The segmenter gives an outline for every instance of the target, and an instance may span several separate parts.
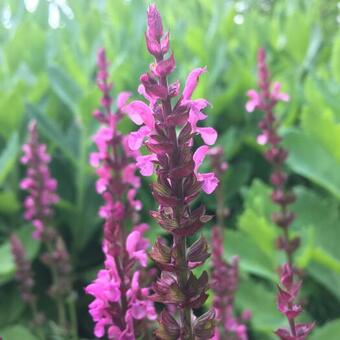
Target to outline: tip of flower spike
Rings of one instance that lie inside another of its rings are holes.
[[[28,127],[29,132],[31,132],[35,130],[36,130],[37,126],[37,124],[36,119],[35,121],[34,119],[30,121]]]
[[[104,48],[100,48],[97,53],[97,64],[99,68],[100,66],[100,68],[104,66],[105,68],[106,64],[106,52]]]
[[[266,53],[265,48],[261,47],[262,48],[259,48],[257,56],[258,56],[258,60],[260,61],[264,61],[266,57]]]
[[[157,5],[153,3],[148,6],[147,13],[147,35],[151,38],[157,40],[158,42],[163,35],[163,31],[162,20],[159,12],[156,6]]]

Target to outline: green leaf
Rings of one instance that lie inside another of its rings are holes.
[[[4,192],[0,192],[0,212],[4,214],[12,214],[18,212],[20,208],[20,205],[16,196],[12,191],[2,191]]]
[[[289,156],[287,162],[291,169],[297,173],[309,179],[313,182],[327,190],[331,193],[338,199],[340,199],[340,171],[339,162],[321,145],[313,137],[306,134],[301,131],[293,129],[284,132],[284,145],[289,151]]]
[[[25,306],[20,294],[18,287],[18,285],[8,285],[5,290],[0,290],[0,297],[1,301],[0,308],[0,328],[15,322],[19,318],[23,311]],[[2,335],[0,331],[0,336]]]
[[[275,248],[275,241],[278,234],[278,228],[270,222],[270,217],[275,208],[271,203],[270,196],[270,188],[269,188],[259,180],[254,180],[250,188],[244,192],[245,203],[245,209],[239,220],[239,229],[246,234],[254,242],[259,249],[268,259],[272,266],[273,271],[279,261],[276,255],[278,253]]]
[[[240,267],[242,271],[262,277],[270,280],[276,283],[277,277],[276,269],[277,267],[277,262],[274,256],[268,257],[249,235],[241,231],[226,230],[224,236],[224,246],[226,250],[226,255],[230,258],[235,255],[240,256]]]
[[[276,295],[277,293],[274,285],[268,286],[263,285],[250,278],[247,279],[241,278],[238,292],[235,299],[237,306],[239,306],[241,310],[248,309],[252,312],[251,326],[258,331],[268,333],[272,333],[276,329],[282,326],[286,326],[285,319],[276,308]]]
[[[325,110],[321,113],[317,112],[310,108],[306,108],[303,112],[301,119],[302,121],[302,127],[305,132],[311,136],[314,140],[318,142],[326,149],[329,154],[335,158],[338,163],[340,168],[340,123],[336,121],[333,112],[330,110]]]
[[[15,326],[11,326],[4,329],[0,330],[0,333],[3,339],[4,340],[24,340],[22,339],[29,340],[38,340],[38,338],[32,334],[30,330],[25,327],[21,325],[17,325]]]
[[[78,109],[78,103],[82,96],[82,92],[81,89],[73,79],[62,69],[55,65],[50,65],[47,70],[51,85],[54,91],[67,107],[69,107],[72,112],[76,114]]]
[[[314,330],[308,339],[311,340],[319,340],[323,339],[328,340],[337,340],[339,339],[340,331],[340,319],[336,319],[325,324],[325,325]]]
[[[339,32],[334,40],[336,40],[335,41],[333,45],[332,53],[331,57],[331,61],[332,73],[337,81],[340,82],[340,57],[339,59],[340,51],[340,35]]]
[[[318,194],[314,191],[300,186],[294,190],[297,196],[297,200],[292,206],[292,210],[296,215],[295,223],[291,226],[296,230],[301,230],[311,228],[312,226],[314,235],[314,253],[317,252],[317,248],[320,248],[329,254],[328,258],[333,258],[340,262],[340,249],[338,243],[340,236],[340,215],[337,201],[328,197],[324,197]],[[325,257],[320,254],[321,257]]]
[[[67,158],[74,164],[76,163],[76,156],[73,152],[74,148],[67,144],[67,140],[65,136],[56,123],[51,120],[48,116],[42,113],[40,109],[36,106],[31,105],[27,105],[27,110],[30,115],[37,121],[39,130],[48,138],[59,147]]]
[[[8,142],[5,148],[2,152],[0,156],[0,185],[3,183],[9,173],[12,169],[15,164],[16,159],[19,147],[19,144],[18,137],[17,133],[14,133]]]
[[[24,91],[23,90],[23,86],[19,85],[12,89],[12,92],[8,94],[2,92],[0,99],[0,134],[8,138],[11,134],[19,125],[21,121],[24,109],[23,100]]]

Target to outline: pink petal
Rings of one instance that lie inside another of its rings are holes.
[[[213,145],[216,141],[217,137],[217,133],[216,130],[210,127],[204,127],[200,128],[196,128],[196,130],[201,136],[204,142],[209,145]]]
[[[246,110],[249,112],[253,112],[255,109],[260,103],[260,97],[258,93],[254,90],[249,90],[247,93],[247,95],[249,98],[248,102],[246,104]]]
[[[200,147],[194,152],[193,158],[195,165],[194,171],[197,172],[205,157],[209,150],[209,147],[205,145],[204,145]]]
[[[97,168],[100,164],[101,158],[99,153],[95,152],[91,153],[89,158],[89,162],[91,166]]]
[[[263,145],[267,144],[268,140],[268,136],[265,134],[261,134],[257,136],[257,143],[261,145]]]
[[[206,67],[202,68],[197,68],[192,71],[187,78],[183,92],[183,99],[186,100],[191,99],[193,92],[197,86],[199,78],[202,73],[206,71]]]
[[[131,258],[133,254],[136,251],[137,245],[141,237],[141,235],[139,231],[132,231],[128,236],[126,239],[126,249]]]
[[[131,150],[136,150],[140,149],[146,136],[150,133],[150,129],[148,127],[144,126],[143,126],[138,130],[130,133],[128,137],[128,145]]]
[[[273,84],[273,87],[272,98],[277,101],[281,100],[282,101],[288,102],[290,98],[288,94],[280,92],[281,88],[281,84],[277,82]]]
[[[131,287],[133,291],[137,291],[139,288],[139,279],[140,273],[141,272],[138,271],[134,272],[131,283]]]
[[[129,92],[122,92],[118,95],[117,100],[117,106],[120,110],[121,109],[126,105],[127,101],[131,95],[131,93]]]
[[[124,111],[130,118],[134,123],[138,125],[143,125],[141,124],[145,123],[145,119],[148,120],[150,116],[153,118],[151,109],[143,102],[141,101],[133,101],[124,107]]]
[[[140,170],[141,174],[144,176],[151,176],[153,173],[154,169],[154,165],[152,161],[156,160],[157,158],[157,156],[153,154],[152,155],[138,156],[136,160],[137,160],[137,166]]]
[[[207,194],[211,194],[216,188],[218,185],[219,181],[215,174],[211,172],[212,173],[198,173],[197,176],[198,181],[202,182],[202,187],[203,191],[207,193]]]

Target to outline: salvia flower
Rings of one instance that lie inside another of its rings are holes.
[[[26,258],[26,254],[22,244],[20,240],[17,236],[13,234],[10,239],[11,243],[11,250],[16,266],[16,279],[19,283],[21,295],[22,299],[27,303],[30,303],[36,299],[32,291],[34,284],[33,274],[31,270],[31,266],[30,262]]]
[[[59,317],[62,328],[66,326],[62,310],[65,308],[64,300],[67,295],[71,293],[71,266],[68,252],[63,240],[55,228],[51,227],[54,210],[54,205],[58,202],[59,198],[56,192],[57,186],[57,182],[51,175],[49,168],[51,157],[47,154],[46,145],[40,143],[36,122],[32,121],[29,125],[28,131],[29,135],[28,142],[23,145],[24,155],[20,161],[26,166],[26,177],[21,182],[21,188],[29,193],[25,199],[24,204],[25,209],[24,218],[32,222],[35,228],[32,236],[36,239],[40,239],[45,247],[45,251],[41,256],[42,261],[50,268],[53,282],[48,292],[55,298],[58,305]]]
[[[140,178],[136,176],[136,158],[140,152],[129,150],[127,137],[118,132],[117,125],[124,115],[122,111],[130,94],[124,91],[117,97],[117,110],[113,113],[111,109],[113,101],[111,95],[112,83],[108,81],[108,63],[104,49],[100,49],[98,53],[97,62],[98,67],[97,82],[102,95],[102,109],[94,111],[94,117],[102,124],[93,138],[97,150],[90,155],[90,163],[96,170],[98,177],[96,184],[96,190],[102,197],[104,202],[99,211],[99,215],[104,219],[104,231],[103,250],[105,257],[104,268],[99,271],[95,280],[85,288],[86,293],[92,295],[95,299],[89,306],[89,311],[95,323],[94,333],[96,337],[102,337],[106,334],[109,339],[133,340],[144,333],[145,321],[157,319],[153,303],[149,297],[149,288],[145,287],[141,279],[142,272],[147,265],[147,249],[149,244],[143,235],[149,227],[145,224],[138,224],[138,212],[142,207],[141,203],[136,197],[137,191],[141,184]],[[130,222],[134,225],[130,233],[124,228]]]
[[[277,336],[282,340],[302,340],[306,339],[314,327],[314,323],[295,323],[295,319],[303,310],[302,306],[296,303],[296,300],[298,296],[302,282],[294,280],[294,273],[292,269],[288,263],[282,266],[280,273],[280,281],[277,303],[278,310],[284,315],[285,315],[289,322],[290,327],[289,331],[288,329],[281,328],[276,331]]]
[[[244,322],[249,320],[250,316],[250,312],[245,313],[241,317],[237,318],[234,315],[234,304],[235,294],[238,288],[239,272],[239,258],[236,256],[232,258],[230,263],[223,258],[223,239],[219,226],[214,226],[212,234],[212,278],[211,287],[214,293],[213,305],[216,311],[217,326],[214,339],[224,339],[224,335],[229,339],[246,340],[248,339],[247,332],[247,328]]]
[[[295,318],[302,312],[302,307],[292,303],[297,297],[301,285],[300,281],[295,282],[294,278],[297,270],[294,266],[293,259],[293,255],[300,243],[300,237],[291,237],[289,232],[290,226],[294,220],[295,216],[287,207],[296,200],[294,193],[288,191],[286,187],[288,176],[284,168],[285,162],[289,152],[281,146],[281,138],[278,133],[278,122],[274,113],[274,109],[278,101],[288,101],[290,97],[286,94],[281,92],[281,84],[275,83],[272,87],[271,82],[270,75],[266,61],[266,55],[265,51],[262,47],[258,53],[258,63],[259,93],[252,89],[247,93],[250,99],[246,105],[246,109],[250,112],[256,109],[263,111],[264,115],[258,126],[263,131],[257,138],[259,144],[264,144],[268,146],[265,152],[265,157],[272,166],[271,182],[273,186],[273,191],[271,195],[272,201],[279,207],[279,211],[273,213],[272,220],[282,231],[282,235],[277,238],[277,247],[285,252],[287,260],[281,271],[281,285],[278,292],[278,310],[287,317],[290,326],[290,330],[279,329],[276,333],[281,340],[301,340],[305,339],[312,329],[315,324],[295,324]]]
[[[53,177],[52,179],[49,168],[50,156],[46,153],[46,144],[40,144],[39,142],[36,122],[32,121],[29,126],[29,141],[22,147],[24,154],[20,161],[27,167],[26,177],[21,181],[20,185],[22,189],[27,191],[29,194],[25,199],[24,206],[25,208],[24,219],[31,221],[35,228],[33,235],[34,238],[41,239],[46,227],[46,223],[53,217],[53,205],[57,203],[59,199],[58,195],[56,194],[57,182]]]
[[[16,266],[16,279],[19,285],[21,297],[24,302],[30,307],[32,314],[34,318],[33,323],[37,326],[41,325],[44,319],[43,315],[38,312],[36,302],[36,297],[33,292],[34,284],[35,284],[31,268],[31,264],[26,257],[26,253],[24,248],[19,238],[14,234],[10,237],[11,247],[11,252],[13,256],[14,262]]]
[[[244,322],[250,319],[250,311],[245,311],[240,318],[235,317],[234,305],[235,295],[238,288],[239,274],[239,259],[236,255],[229,262],[224,259],[223,230],[225,218],[228,213],[224,203],[225,197],[222,184],[221,183],[216,192],[216,205],[217,225],[212,228],[212,242],[211,246],[212,250],[212,274],[211,287],[214,294],[213,303],[216,313],[217,325],[214,337],[215,340],[224,339],[247,340],[247,328]],[[224,154],[223,149],[219,146],[210,149],[209,152],[211,167],[220,180],[227,169],[228,165],[224,159]]]
[[[165,231],[172,235],[172,246],[160,237],[153,247],[150,255],[162,272],[160,277],[153,287],[153,299],[166,305],[159,318],[160,327],[155,332],[156,337],[163,339],[210,339],[213,335],[215,326],[213,310],[197,318],[192,314],[192,309],[201,307],[207,298],[208,276],[205,271],[197,278],[190,269],[202,265],[209,255],[207,251],[207,243],[202,236],[188,248],[187,237],[193,236],[210,217],[206,215],[204,205],[194,209],[190,205],[203,189],[207,193],[212,193],[219,183],[214,173],[200,173],[200,166],[209,150],[208,146],[215,143],[218,133],[212,128],[199,126],[199,122],[205,119],[206,115],[201,111],[210,104],[204,99],[193,99],[192,95],[198,83],[200,75],[205,72],[206,68],[197,68],[189,74],[181,95],[179,81],[168,83],[168,77],[174,70],[176,65],[173,53],[169,53],[169,33],[164,33],[161,17],[155,5],[150,5],[147,12],[146,44],[149,52],[155,57],[149,71],[140,77],[139,93],[144,96],[148,103],[137,100],[125,106],[124,110],[135,124],[141,127],[130,134],[128,142],[131,150],[139,150],[144,144],[149,152],[137,157],[137,165],[143,175],[148,176],[156,172],[157,182],[152,184],[152,193],[159,206],[158,211],[152,211],[151,215]],[[205,144],[192,152],[194,135],[200,135]]]

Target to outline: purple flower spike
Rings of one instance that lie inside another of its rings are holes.
[[[311,332],[314,327],[314,323],[300,324],[295,323],[295,319],[303,310],[301,305],[296,304],[296,300],[298,296],[302,282],[300,281],[294,281],[294,273],[292,269],[288,263],[282,266],[280,274],[280,279],[281,285],[277,288],[279,289],[278,293],[277,304],[278,309],[282,314],[286,316],[289,322],[290,329],[286,329],[280,328],[275,332],[278,337],[282,340],[305,340]]]
[[[33,321],[36,326],[41,326],[44,320],[44,316],[37,309],[36,301],[36,297],[33,292],[34,284],[35,284],[32,271],[31,270],[31,263],[27,259],[25,250],[19,238],[14,234],[10,238],[11,244],[11,250],[16,268],[16,279],[19,285],[21,296],[23,301],[30,307],[33,318]]]
[[[199,126],[199,122],[208,117],[201,111],[210,104],[204,99],[192,99],[192,95],[198,84],[200,75],[205,72],[206,68],[197,68],[189,74],[181,96],[179,82],[168,83],[168,76],[175,71],[176,65],[173,53],[169,54],[169,33],[164,33],[161,17],[155,5],[150,5],[147,14],[146,46],[148,50],[155,58],[148,72],[139,77],[141,82],[138,90],[148,102],[134,101],[125,106],[124,110],[135,124],[139,125],[139,129],[129,135],[129,145],[132,150],[138,150],[144,145],[149,152],[145,155],[137,156],[137,164],[142,175],[149,176],[156,172],[157,180],[152,186],[152,193],[159,206],[157,211],[152,211],[151,215],[172,237],[172,245],[168,245],[164,239],[159,238],[153,247],[150,255],[162,272],[160,277],[153,287],[153,299],[166,305],[159,318],[160,326],[154,334],[161,339],[210,339],[214,332],[214,312],[210,311],[197,318],[192,314],[192,309],[201,307],[207,298],[208,277],[205,271],[198,279],[191,270],[196,267],[202,265],[209,255],[207,251],[208,246],[204,238],[200,238],[188,247],[187,237],[192,236],[210,219],[203,206],[193,209],[192,203],[202,190],[209,194],[217,188],[218,180],[214,173],[201,173],[199,169],[209,150],[209,146],[215,143],[218,134],[213,128]],[[196,134],[202,137],[204,145],[193,151],[193,138]]]
[[[11,250],[17,270],[16,271],[16,279],[20,286],[20,290],[22,298],[26,303],[30,303],[34,301],[35,297],[32,291],[34,285],[34,281],[30,262],[26,259],[26,255],[25,251],[21,242],[17,236],[13,234],[11,237]]]
[[[27,167],[26,177],[21,181],[20,186],[21,188],[29,193],[24,202],[25,211],[24,216],[25,219],[31,221],[35,228],[32,238],[41,239],[45,231],[46,225],[53,216],[53,205],[59,201],[59,197],[56,193],[57,183],[55,179],[51,177],[49,167],[50,157],[46,152],[46,145],[39,143],[36,122],[32,121],[29,126],[29,141],[22,147],[24,154],[20,161]]]
[[[148,328],[147,323],[157,318],[153,303],[149,297],[150,291],[142,277],[147,265],[147,249],[149,244],[143,235],[149,227],[145,224],[138,224],[138,212],[142,207],[142,203],[135,197],[141,184],[140,178],[136,176],[136,157],[140,155],[138,150],[132,151],[128,146],[128,138],[120,133],[117,128],[117,124],[124,116],[123,110],[131,93],[123,92],[118,95],[116,112],[112,112],[112,99],[111,94],[112,84],[108,79],[108,63],[104,49],[99,49],[97,59],[98,70],[97,81],[99,89],[102,93],[101,109],[95,111],[93,115],[101,124],[100,128],[92,138],[98,149],[90,155],[90,163],[96,170],[98,177],[96,184],[96,190],[102,197],[104,202],[99,211],[99,215],[104,219],[104,231],[103,250],[105,257],[104,268],[99,271],[95,280],[85,288],[86,293],[93,296],[94,300],[89,306],[89,312],[95,324],[94,333],[96,337],[102,337],[106,335],[110,340],[133,340],[144,334]],[[133,226],[132,230],[125,230],[125,226],[132,222]]]
[[[71,292],[71,268],[68,251],[61,237],[55,229],[51,227],[54,210],[54,205],[60,200],[56,192],[57,186],[57,182],[51,175],[49,165],[51,158],[47,153],[45,144],[40,144],[36,121],[32,121],[29,125],[28,131],[29,135],[28,142],[22,146],[24,154],[20,161],[26,166],[26,177],[21,181],[20,185],[22,189],[28,192],[28,196],[25,198],[24,205],[25,210],[24,215],[25,219],[31,221],[35,228],[32,237],[41,240],[47,251],[41,255],[41,259],[51,270],[53,278],[53,283],[48,292],[60,302],[60,298],[65,296]]]
[[[227,334],[232,338],[239,340],[248,340],[247,327],[242,322],[249,320],[251,314],[248,310],[244,317],[238,318],[234,317],[234,304],[235,294],[238,287],[238,257],[234,257],[230,263],[223,259],[223,238],[220,231],[220,227],[217,226],[213,228],[212,237],[212,278],[211,287],[214,292],[214,297],[213,304],[215,308],[218,326],[215,332],[215,340],[223,339],[223,334]]]
[[[268,146],[264,154],[266,160],[273,166],[273,170],[270,180],[273,187],[273,191],[271,195],[271,200],[279,207],[279,211],[272,213],[272,221],[284,232],[277,238],[277,248],[285,252],[287,263],[280,269],[281,275],[280,279],[281,285],[278,289],[278,301],[277,306],[279,311],[287,317],[290,326],[290,330],[280,329],[276,331],[276,335],[282,340],[304,340],[314,327],[314,323],[304,324],[296,324],[295,319],[302,311],[302,306],[298,305],[294,302],[298,295],[302,282],[300,281],[294,282],[295,275],[298,271],[294,266],[293,259],[293,255],[300,243],[299,237],[291,237],[289,231],[291,226],[296,216],[288,210],[289,205],[295,201],[295,195],[287,190],[286,184],[288,176],[284,170],[284,165],[289,153],[280,145],[281,139],[278,133],[278,127],[279,123],[276,118],[274,113],[274,109],[278,101],[289,101],[289,95],[281,92],[281,85],[278,83],[271,84],[270,75],[266,61],[266,55],[265,50],[261,48],[258,53],[258,77],[259,93],[254,90],[249,90],[247,94],[250,99],[246,105],[246,109],[250,112],[256,109],[263,111],[264,115],[258,126],[263,131],[257,138],[258,143]]]

